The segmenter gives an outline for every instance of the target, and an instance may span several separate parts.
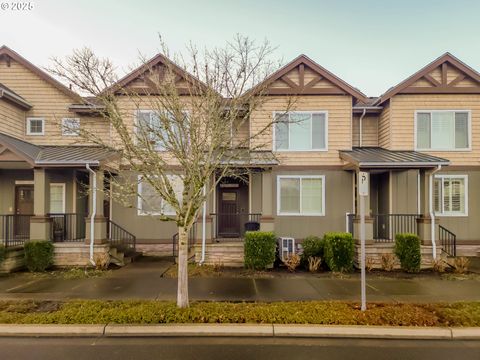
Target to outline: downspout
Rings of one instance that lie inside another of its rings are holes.
[[[95,221],[96,211],[96,204],[97,180],[95,171],[91,169],[89,164],[88,163],[86,164],[86,168],[93,176],[93,187],[91,190],[93,195],[92,198],[92,210],[90,218],[90,243],[89,248],[90,246],[90,263],[94,266],[96,265],[94,259],[94,242],[95,226],[94,219]]]
[[[206,198],[203,203],[202,218],[202,246],[201,259],[199,264],[202,266],[205,260],[206,242],[206,213],[207,209],[206,202]],[[203,192],[204,198],[206,195],[206,188],[204,185]]]
[[[366,114],[366,108],[364,108],[363,111],[362,115],[360,116],[359,123],[359,147],[362,147],[363,143],[363,119]]]
[[[431,221],[431,232],[432,252],[433,259],[436,259],[436,252],[435,231],[435,215],[433,209],[433,184],[434,174],[441,170],[442,165],[438,165],[436,169],[430,173],[429,178],[429,210]]]

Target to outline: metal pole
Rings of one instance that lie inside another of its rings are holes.
[[[361,251],[360,265],[361,269],[361,311],[366,311],[366,285],[365,262],[365,257],[366,259],[365,252],[365,196],[360,194],[360,229]]]

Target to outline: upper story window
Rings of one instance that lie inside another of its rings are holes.
[[[80,119],[78,118],[63,118],[62,121],[62,135],[65,136],[77,136],[79,135],[80,125]]]
[[[293,112],[281,114],[275,114],[274,146],[274,150],[279,151],[326,151],[328,140],[328,112],[320,111],[318,112]]]
[[[464,216],[468,215],[468,175],[436,175],[434,181],[434,210],[437,215],[452,216]]]
[[[277,215],[308,216],[323,216],[325,213],[325,176],[319,176],[309,175],[305,176],[290,175],[286,176],[278,176],[277,181]]]
[[[26,130],[26,134],[29,135],[44,135],[44,120],[43,118],[39,118],[29,117],[31,118],[27,118]]]
[[[162,198],[148,182],[144,181],[143,182],[140,176],[138,186],[138,215],[163,215],[172,216],[176,215],[175,209]],[[176,198],[179,203],[181,202],[183,191],[183,182],[179,175],[168,175],[171,184],[175,193]]]
[[[137,136],[142,138],[144,137],[152,142],[157,150],[162,151],[166,150],[166,147],[164,141],[169,139],[169,131],[166,130],[166,125],[162,123],[162,120],[159,115],[157,111],[151,110],[138,110],[136,117],[136,126]],[[176,129],[179,129],[172,116],[172,121],[168,124],[169,129],[173,129],[173,133],[177,133]],[[185,116],[188,116],[187,112],[183,112]]]
[[[439,150],[443,151],[458,150],[470,150],[470,111],[437,110],[433,111],[416,111],[416,150]]]

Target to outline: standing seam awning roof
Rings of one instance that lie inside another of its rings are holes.
[[[70,167],[90,165],[100,165],[101,162],[109,160],[115,157],[117,153],[113,151],[96,146],[45,146],[35,145],[25,141],[0,133],[0,145],[3,145],[23,158],[33,166],[61,166]]]
[[[435,167],[439,165],[446,166],[450,164],[449,160],[424,153],[415,151],[394,150],[390,150],[379,147],[355,147],[350,151],[340,151],[340,157],[344,160],[360,168],[422,168]]]

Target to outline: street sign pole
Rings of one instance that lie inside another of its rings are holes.
[[[366,311],[366,283],[365,262],[366,258],[365,251],[365,199],[368,195],[369,187],[369,175],[367,172],[363,172],[359,171],[359,181],[358,188],[360,200],[360,231],[361,253],[360,259],[361,275],[361,311]]]

